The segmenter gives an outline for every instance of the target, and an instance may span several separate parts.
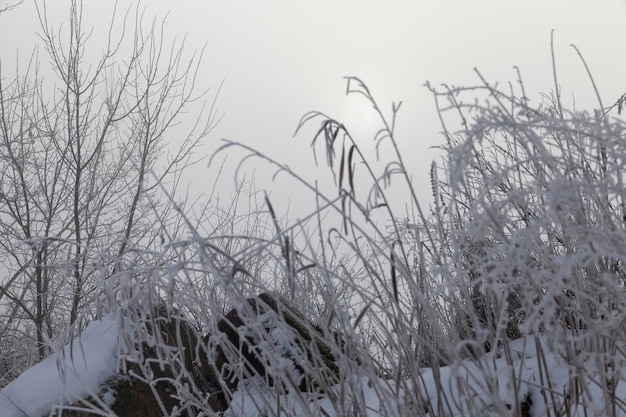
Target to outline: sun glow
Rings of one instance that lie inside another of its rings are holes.
[[[371,103],[361,96],[354,96],[347,99],[345,104],[339,111],[340,115],[338,120],[342,122],[349,132],[360,137],[367,136],[374,137],[379,130],[384,128],[384,123],[380,115],[376,110]]]

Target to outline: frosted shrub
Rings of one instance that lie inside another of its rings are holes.
[[[433,89],[444,129],[443,162],[430,170],[434,199],[429,213],[421,206],[395,135],[396,104],[389,115],[380,110],[365,84],[350,77],[347,91],[367,99],[380,117],[381,128],[375,135],[375,148],[387,146],[393,152],[387,161],[372,160],[366,143],[356,142],[346,126],[322,113],[305,114],[299,127],[320,122],[312,144],[324,150],[327,165],[337,181],[331,196],[284,165],[245,145],[227,141],[219,151],[245,150],[242,160],[268,163],[308,188],[313,203],[311,213],[296,221],[288,221],[286,209],[254,192],[252,183],[244,184],[228,210],[209,202],[197,223],[180,210],[180,222],[188,227],[188,239],[165,241],[161,252],[142,252],[142,261],[109,276],[101,308],[118,312],[120,362],[123,389],[133,380],[136,391],[146,394],[161,415],[290,416],[568,416],[626,416],[625,350],[624,225],[626,221],[621,170],[625,163],[624,122],[606,115],[566,111],[556,97],[532,108],[524,95],[504,94],[485,82],[480,87]],[[409,197],[399,212],[397,195]],[[240,204],[250,210],[240,216]]]
[[[354,140],[346,126],[318,112],[305,115],[300,126],[320,122],[313,146],[323,147],[329,168],[336,177],[337,194],[329,196],[271,157],[238,143],[226,142],[221,151],[244,149],[244,162],[256,158],[293,177],[310,190],[315,209],[301,220],[289,221],[283,208],[274,206],[270,198],[258,199],[248,221],[237,223],[238,216],[222,213],[235,226],[206,233],[189,223],[190,239],[169,245],[167,261],[141,284],[146,292],[132,291],[131,303],[152,294],[163,298],[170,311],[181,310],[206,343],[197,348],[206,353],[209,364],[219,371],[222,349],[231,383],[217,381],[229,407],[226,416],[317,415],[433,416],[438,415],[625,415],[623,380],[625,306],[623,233],[625,217],[621,171],[625,162],[624,123],[607,115],[565,111],[556,97],[532,108],[526,98],[503,93],[485,83],[478,87],[431,89],[439,107],[445,138],[442,163],[431,167],[434,201],[428,214],[421,206],[395,138],[396,105],[389,118],[380,110],[366,86],[358,79],[349,78],[348,92],[363,95],[380,115],[381,129],[375,136],[375,146],[390,146],[395,155],[383,164],[369,158],[367,148]],[[265,292],[277,293],[297,306],[302,338],[294,347],[268,323],[287,321],[290,314],[279,313],[270,321],[250,307],[249,298]],[[210,401],[195,387],[178,384],[178,392],[189,408],[211,415]],[[225,340],[219,322],[230,308],[239,342],[228,349],[217,348]],[[332,356],[333,378],[324,378],[319,365]],[[408,212],[397,210],[398,190],[406,191]],[[310,377],[316,388],[306,393],[299,388]],[[237,359],[243,352],[253,360],[253,366]]]
[[[516,338],[525,334],[548,332],[558,341],[568,336],[611,336],[624,324],[622,314],[626,300],[624,267],[625,253],[623,242],[626,219],[624,196],[624,166],[626,162],[625,125],[622,120],[603,115],[564,110],[559,102],[552,101],[535,108],[530,107],[526,99],[503,93],[486,84],[478,88],[448,89],[443,92],[433,90],[438,100],[447,100],[450,106],[441,112],[444,117],[453,111],[462,117],[462,128],[456,132],[447,131],[444,163],[445,179],[436,180],[435,189],[440,219],[447,225],[453,284],[459,301],[454,307],[456,314],[468,316],[460,330],[473,337],[483,337],[488,344],[499,338]],[[465,95],[484,95],[485,101],[462,105]],[[584,339],[568,338],[581,343]]]

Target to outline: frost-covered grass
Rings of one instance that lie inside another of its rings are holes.
[[[435,201],[429,209],[422,206],[409,173],[410,156],[403,153],[395,134],[395,121],[399,105],[393,105],[391,115],[383,112],[361,80],[348,78],[348,92],[369,101],[380,116],[381,130],[375,133],[374,148],[386,147],[393,156],[387,161],[372,160],[367,144],[357,143],[343,124],[321,113],[306,114],[299,127],[300,134],[319,121],[313,144],[336,179],[336,189],[326,193],[281,162],[238,143],[226,142],[219,152],[244,151],[243,161],[266,163],[301,183],[300,199],[310,198],[310,214],[290,221],[286,209],[255,190],[244,188],[229,211],[215,210],[219,219],[210,230],[201,228],[184,209],[179,213],[189,230],[188,239],[169,242],[160,253],[145,253],[144,267],[120,271],[108,278],[98,306],[117,315],[125,330],[120,336],[120,363],[141,362],[140,342],[154,347],[161,364],[179,363],[177,352],[143,330],[156,304],[193,326],[201,336],[196,353],[216,362],[215,347],[224,341],[216,324],[228,309],[237,308],[245,326],[238,331],[257,340],[258,358],[272,379],[257,377],[235,362],[237,351],[230,351],[234,376],[249,376],[231,390],[223,380],[220,387],[231,401],[227,416],[608,416],[626,416],[626,332],[625,249],[626,227],[624,122],[600,105],[596,112],[568,111],[557,93],[534,106],[524,92],[501,92],[480,77],[481,85],[467,88],[432,88],[444,130],[441,160],[434,162],[429,173]],[[296,306],[306,328],[321,339],[304,348],[278,324],[282,318],[255,314],[245,299],[266,291],[278,292]],[[212,415],[205,390],[187,382],[190,370],[174,367],[181,373],[171,379],[184,408],[195,415]],[[337,381],[323,372],[322,350],[334,356]],[[315,382],[314,392],[302,393],[297,387],[305,375]],[[150,369],[142,368],[148,381]]]
[[[368,158],[366,146],[354,140],[344,125],[318,112],[305,115],[300,127],[321,121],[313,144],[322,148],[337,185],[337,196],[327,196],[303,181],[315,198],[314,226],[304,221],[277,227],[278,262],[283,264],[284,293],[306,301],[308,316],[355,341],[351,375],[369,385],[352,384],[330,409],[339,416],[352,406],[362,412],[370,407],[373,391],[386,409],[374,413],[390,415],[625,415],[624,389],[625,307],[624,247],[626,210],[624,197],[625,123],[614,115],[601,102],[593,113],[567,110],[558,93],[545,96],[539,105],[531,105],[520,79],[521,92],[502,92],[479,75],[479,86],[430,88],[435,98],[444,130],[443,159],[432,164],[430,175],[435,201],[429,212],[421,207],[394,132],[397,104],[387,119],[364,84],[357,79],[348,78],[348,92],[362,95],[381,116],[381,130],[375,134],[375,147],[389,147],[396,155],[381,164]],[[300,179],[294,171],[247,147],[245,151]],[[409,209],[398,211],[398,194]],[[519,356],[520,343],[533,353]],[[303,242],[294,237],[296,230],[307,237]],[[241,146],[228,142],[226,149]]]
[[[385,379],[377,375],[364,376],[350,375],[320,393],[280,392],[257,376],[241,382],[233,394],[230,406],[223,416],[236,417],[258,417],[275,415],[298,416],[342,416],[351,415],[384,416],[435,415],[465,416],[482,415],[564,415],[569,416],[602,415],[624,415],[624,399],[626,395],[626,385],[620,383],[611,394],[616,401],[607,399],[602,380],[608,376],[606,368],[592,356],[581,357],[577,373],[566,360],[570,346],[566,343],[551,347],[546,336],[531,337],[514,340],[476,360],[463,360],[450,365],[420,369],[418,381]],[[0,408],[4,417],[39,416],[71,409],[78,399],[92,397],[90,407],[105,415],[114,415],[109,407],[118,393],[102,390],[102,383],[115,375],[119,359],[117,338],[125,338],[119,333],[119,318],[109,315],[92,324],[68,347],[25,372],[0,392]],[[623,357],[614,359],[619,369],[611,368],[611,372],[623,373],[626,369]],[[93,397],[100,392],[101,402],[94,402]],[[198,412],[198,416],[212,415],[206,410]],[[615,408],[606,408],[607,401]]]

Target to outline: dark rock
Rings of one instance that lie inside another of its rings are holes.
[[[155,309],[152,316],[140,318],[136,330],[143,334],[137,339],[144,341],[130,357],[123,372],[113,376],[103,385],[99,398],[112,397],[110,408],[119,417],[158,417],[171,414],[182,417],[194,417],[208,407],[217,414],[227,410],[231,395],[242,379],[258,376],[265,379],[267,386],[275,386],[279,383],[287,390],[294,388],[304,392],[319,392],[338,381],[339,370],[324,331],[312,323],[291,303],[284,298],[272,293],[266,293],[246,300],[240,308],[229,311],[217,324],[217,334],[204,337],[181,315],[162,306]],[[61,417],[88,417],[103,415],[89,410],[89,404],[98,404],[93,398],[54,415]],[[285,358],[298,376],[286,372]],[[184,401],[191,398],[198,401]]]
[[[218,324],[218,329],[224,336],[216,348],[216,367],[228,389],[233,391],[241,379],[257,376],[264,378],[271,387],[277,378],[287,387],[296,385],[302,392],[320,391],[322,387],[332,385],[337,381],[339,372],[336,361],[321,329],[313,324],[300,313],[295,306],[283,297],[273,293],[265,293],[247,300],[247,305],[229,311]],[[287,380],[291,376],[283,372],[267,371],[272,368],[271,358],[276,359],[276,352],[280,352],[284,358],[288,358],[300,375],[299,381]],[[316,370],[315,375],[310,374],[312,369]],[[264,352],[266,348],[273,352]]]
[[[145,318],[145,338],[158,341],[151,346],[145,343],[137,347],[135,362],[128,362],[126,372],[112,376],[103,386],[100,394],[108,393],[115,398],[110,408],[119,417],[160,417],[164,415],[163,409],[169,416],[176,409],[180,417],[195,417],[199,411],[192,404],[185,404],[185,408],[181,410],[181,399],[194,394],[201,394],[212,410],[218,412],[226,410],[227,404],[213,366],[209,361],[206,348],[196,330],[188,322],[177,315],[169,313],[163,305],[155,309],[153,316]],[[57,415],[65,417],[89,417],[100,415],[89,411],[89,405],[79,404]],[[91,398],[90,403],[96,403]]]
[[[146,331],[162,341],[153,347],[142,345],[145,366],[131,365],[131,374],[140,375],[151,381],[152,386],[138,378],[131,378],[119,381],[122,385],[112,387],[119,394],[113,409],[120,417],[134,417],[134,414],[127,414],[132,407],[128,408],[122,404],[126,403],[130,404],[138,398],[146,398],[147,402],[158,400],[169,413],[176,407],[181,408],[181,398],[197,396],[208,397],[208,401],[213,411],[224,411],[227,407],[214,366],[209,361],[207,347],[203,342],[196,329],[176,312],[169,312],[164,306],[160,306],[150,320],[146,321]],[[157,346],[174,349],[165,355],[157,350]],[[195,416],[198,411],[187,405],[190,416]],[[155,416],[163,415],[159,408],[152,405],[155,410]],[[150,372],[146,372],[146,364],[150,367]],[[181,412],[181,417],[187,414]]]
[[[533,405],[533,401],[530,393],[527,393],[524,397],[524,398],[520,405],[521,416],[524,417],[530,417],[530,413],[532,405]]]

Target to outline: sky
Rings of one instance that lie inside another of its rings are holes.
[[[577,108],[594,108],[593,91],[582,64],[570,44],[576,45],[585,57],[605,103],[615,102],[626,90],[626,39],[623,35],[623,23],[626,16],[626,0],[472,0],[409,1],[333,0],[310,1],[282,0],[244,0],[238,1],[190,0],[168,1],[152,0],[142,2],[148,13],[161,18],[168,13],[166,32],[170,36],[186,36],[185,47],[192,51],[207,43],[200,87],[216,90],[222,85],[217,101],[217,111],[224,116],[202,151],[209,154],[219,147],[223,138],[253,146],[295,169],[310,181],[329,179],[322,167],[316,168],[310,148],[312,129],[293,138],[300,116],[311,110],[318,110],[344,122],[363,145],[373,149],[373,133],[379,126],[369,106],[359,97],[345,95],[345,76],[357,76],[366,82],[381,107],[389,112],[393,101],[403,101],[397,124],[397,139],[419,194],[429,202],[428,172],[431,160],[439,155],[432,148],[443,143],[432,97],[423,83],[464,85],[477,84],[476,67],[490,81],[516,81],[515,65],[520,69],[528,96],[538,105],[541,93],[553,90],[550,38],[553,29],[559,79],[566,102],[575,94]],[[4,73],[18,50],[23,58],[36,43],[37,20],[31,0],[25,0],[21,6],[0,16],[0,55]],[[248,161],[247,170],[256,172],[258,186],[268,189],[274,198],[283,198],[295,207],[300,203],[300,187],[294,182],[271,181],[272,171],[255,162]],[[191,172],[193,193],[206,193],[207,179],[215,178],[217,170],[203,162]],[[101,25],[113,2],[84,1],[88,25]],[[49,0],[49,12],[61,22],[67,14],[67,1]],[[235,188],[228,173],[219,183],[224,193]],[[235,165],[243,155],[232,151],[227,157]],[[382,159],[391,157],[383,151]]]

